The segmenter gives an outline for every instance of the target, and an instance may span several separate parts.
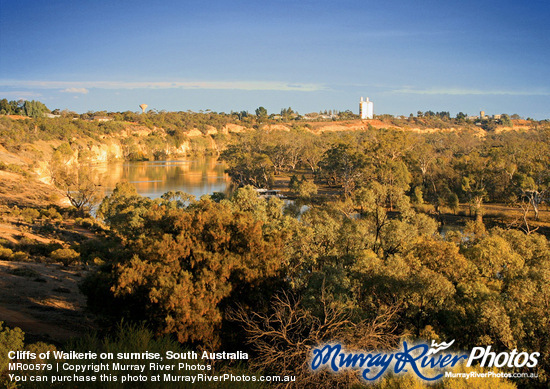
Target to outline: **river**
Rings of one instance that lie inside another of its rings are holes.
[[[230,179],[224,171],[225,165],[213,158],[205,158],[201,159],[188,159],[163,161],[123,162],[111,162],[92,166],[93,174],[101,185],[106,195],[110,194],[118,182],[125,181],[134,185],[140,194],[154,199],[169,191],[181,191],[194,195],[197,199],[204,194],[211,194],[215,192],[224,192],[229,185]]]

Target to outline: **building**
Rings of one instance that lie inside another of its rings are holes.
[[[99,121],[99,122],[103,122],[112,121],[113,119],[109,117],[103,116],[94,116],[92,120]]]
[[[374,116],[373,109],[373,102],[369,100],[368,96],[365,101],[363,97],[362,96],[359,105],[359,112],[361,119],[373,119],[373,114]]]

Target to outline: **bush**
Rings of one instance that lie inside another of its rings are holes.
[[[61,214],[53,207],[50,207],[45,210],[42,210],[42,215],[50,219],[57,220],[61,220],[63,219]]]
[[[300,181],[296,175],[292,175],[289,182],[289,189],[293,191],[293,192],[297,192],[298,190]]]
[[[0,245],[0,259],[6,260],[11,259],[13,252],[11,249],[2,247]]]
[[[85,228],[91,228],[95,227],[96,223],[94,219],[90,218],[76,218],[75,220],[75,224]]]
[[[63,248],[65,249],[60,249],[53,251],[50,255],[50,257],[54,260],[58,262],[63,262],[64,266],[68,266],[72,264],[80,258],[80,254],[75,251],[75,250],[67,248]]]
[[[30,175],[22,166],[14,164],[6,164],[2,162],[0,162],[0,170],[2,170],[22,175],[25,177],[30,177]]]
[[[14,206],[10,211],[10,215],[13,217],[19,217],[21,214],[21,210],[16,206]]]
[[[30,363],[46,363],[47,361],[39,358],[40,353],[56,350],[56,346],[42,342],[35,343],[25,346],[24,343],[24,333],[21,329],[16,327],[12,329],[5,327],[3,322],[0,321],[0,386],[14,389],[20,387],[19,385],[9,379],[7,374],[9,372],[7,368],[10,361],[8,357],[8,352],[13,351],[26,350],[36,354],[36,358],[24,361]],[[21,372],[21,375],[32,374],[33,376],[35,372],[28,372],[30,373]]]
[[[16,261],[27,261],[29,260],[29,256],[28,253],[21,251],[17,251],[11,255],[11,260]]]
[[[39,356],[42,353],[56,351],[57,349],[54,345],[42,342],[38,342],[26,346],[25,348],[26,350],[36,354],[37,358],[32,360],[33,363],[45,363],[48,361],[46,360],[40,359]]]
[[[40,217],[40,212],[37,210],[33,208],[26,208],[22,210],[21,215],[21,216],[25,222],[29,223],[33,223],[34,221]]]
[[[4,373],[7,368],[9,359],[8,358],[8,352],[14,350],[22,350],[24,343],[24,334],[22,330],[17,327],[13,329],[4,326],[4,322],[0,321],[0,375]]]

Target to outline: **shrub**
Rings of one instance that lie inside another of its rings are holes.
[[[298,190],[300,181],[296,175],[292,175],[289,182],[289,190],[290,188],[293,192],[297,192]]]
[[[50,257],[54,260],[58,262],[63,262],[64,266],[68,266],[78,260],[80,256],[80,254],[75,251],[75,250],[67,248],[62,248],[64,249],[60,249],[53,251],[50,255]]]
[[[10,211],[11,216],[14,217],[19,217],[21,214],[21,210],[16,206],[14,206]]]
[[[95,220],[91,218],[76,218],[75,221],[76,224],[85,228],[93,228],[95,225]]]
[[[25,177],[30,177],[30,175],[22,166],[14,164],[6,164],[2,162],[0,162],[0,170],[2,170],[22,175]]]
[[[37,210],[33,208],[26,208],[22,210],[21,215],[21,216],[25,222],[29,223],[33,223],[36,218],[37,220],[40,216],[40,212]]]
[[[0,259],[2,259],[6,260],[10,259],[13,253],[13,252],[11,249],[2,247],[0,245]]]
[[[38,342],[26,346],[25,348],[26,350],[36,354],[37,358],[36,359],[32,359],[33,363],[45,363],[48,361],[46,360],[40,359],[39,356],[42,352],[43,353],[55,351],[58,349],[54,345],[42,342]]]
[[[42,214],[46,217],[55,220],[61,220],[63,219],[61,214],[53,207],[50,207],[45,210],[42,210]]]
[[[0,374],[4,373],[7,367],[9,359],[8,358],[8,352],[14,350],[20,350],[23,348],[24,340],[24,334],[22,330],[18,327],[11,329],[5,326],[4,322],[0,321]]]
[[[21,251],[17,251],[11,255],[11,260],[16,261],[27,261],[29,260],[29,256],[28,253]]]

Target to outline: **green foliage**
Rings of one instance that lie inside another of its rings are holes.
[[[61,214],[59,213],[57,209],[53,207],[49,207],[49,208],[41,210],[41,214],[47,218],[54,220],[62,220],[63,218]]]
[[[501,125],[508,127],[513,127],[513,124],[510,118],[507,114],[502,114],[500,120],[499,120]]]
[[[259,122],[263,122],[267,119],[268,113],[266,109],[262,106],[261,106],[255,110],[256,116]]]
[[[341,186],[346,196],[350,195],[353,190],[363,175],[363,169],[365,165],[365,161],[364,156],[360,153],[353,151],[349,145],[343,144],[338,144],[326,151],[324,159],[319,164],[329,183],[335,185]]]
[[[23,106],[23,113],[27,116],[35,118],[43,116],[43,114],[47,112],[49,113],[50,112],[48,108],[42,103],[38,101],[30,100],[32,101],[25,101],[25,102]]]
[[[21,212],[21,217],[24,221],[28,223],[32,223],[37,219],[40,217],[40,213],[37,209],[31,208],[24,208]]]
[[[318,190],[318,187],[313,182],[305,180],[302,180],[299,184],[297,188],[297,193],[300,198],[305,199],[309,199],[313,196],[317,194]]]
[[[290,188],[293,192],[297,192],[300,181],[296,175],[294,174],[290,177],[289,184],[289,190]]]
[[[4,260],[8,260],[11,259],[13,252],[10,248],[7,248],[0,246],[0,259]]]
[[[35,118],[40,117],[45,113],[50,112],[48,108],[42,103],[38,101],[31,100],[31,101],[24,100],[14,101],[7,101],[7,99],[2,99],[0,102],[0,114],[9,115],[23,115]]]
[[[445,205],[455,213],[459,208],[459,200],[458,196],[454,193],[450,193],[447,198],[446,204]]]
[[[0,377],[2,377],[6,371],[8,366],[9,359],[8,358],[8,352],[13,351],[22,350],[24,343],[24,334],[19,327],[11,329],[9,327],[5,326],[4,322],[0,321]]]
[[[2,170],[19,174],[25,177],[30,177],[30,175],[28,171],[24,169],[25,168],[20,165],[14,164],[5,164],[4,162],[0,162],[0,170]]]
[[[63,262],[64,266],[68,266],[72,264],[80,258],[80,254],[72,249],[66,248],[62,248],[64,249],[58,249],[54,251],[50,254],[50,256],[54,261],[59,262]]]
[[[27,261],[29,260],[29,256],[28,253],[21,251],[16,251],[11,255],[10,260],[22,262]]]
[[[411,197],[411,202],[416,205],[422,205],[424,202],[423,198],[422,189],[418,186],[416,186]]]
[[[111,195],[104,198],[99,207],[97,213],[98,217],[102,218],[111,228],[119,233],[123,236],[130,236],[139,235],[142,231],[142,226],[144,221],[143,216],[148,210],[152,203],[150,199],[138,195],[134,186],[126,182],[122,182],[117,184]]]
[[[550,295],[550,281],[547,277],[550,249],[547,239],[536,234],[526,235],[517,231],[487,230],[476,222],[463,233],[443,241],[437,234],[437,222],[425,215],[416,213],[405,194],[389,183],[373,182],[354,191],[348,200],[320,206],[312,206],[298,220],[281,215],[282,201],[261,199],[252,187],[239,188],[231,199],[214,202],[206,197],[197,202],[177,201],[187,197],[173,193],[156,202],[140,198],[131,187],[122,185],[102,204],[105,219],[123,241],[125,253],[103,266],[94,288],[102,288],[107,295],[101,301],[112,301],[132,318],[145,318],[160,333],[175,333],[181,341],[219,346],[221,332],[233,328],[232,336],[237,336],[239,328],[227,327],[223,320],[229,307],[239,303],[258,313],[269,311],[269,297],[281,290],[290,291],[301,299],[301,307],[312,320],[323,317],[318,290],[323,290],[335,306],[354,312],[349,320],[355,323],[374,320],[381,309],[394,309],[396,315],[392,322],[396,332],[445,339],[457,339],[458,346],[466,349],[478,344],[492,344],[496,350],[519,348],[541,352],[541,361],[549,352],[547,323],[549,318],[544,302]],[[544,361],[537,369],[542,375],[549,367]],[[354,210],[360,210],[360,217],[353,217]]]
[[[277,274],[282,263],[281,253],[278,249],[281,243],[281,233],[273,229],[265,229],[261,218],[265,219],[265,214],[258,218],[261,208],[248,201],[265,204],[263,208],[268,215],[269,203],[258,197],[252,187],[237,192],[232,203],[224,201],[217,203],[205,198],[186,207],[173,207],[166,203],[159,205],[142,199],[128,186],[119,184],[111,196],[107,197],[99,208],[106,221],[125,241],[127,259],[121,260],[114,271],[114,296],[123,299],[133,306],[141,306],[148,321],[161,333],[175,333],[180,341],[192,341],[210,344],[218,344],[216,332],[221,323],[222,317],[219,307],[222,300],[230,296],[237,284],[241,288],[248,284],[251,289],[264,280]]]
[[[270,188],[273,182],[273,176],[274,170],[273,163],[267,155],[249,148],[245,145],[231,145],[221,154],[220,158],[227,163],[228,167],[227,172],[237,186],[251,185],[257,188]]]

